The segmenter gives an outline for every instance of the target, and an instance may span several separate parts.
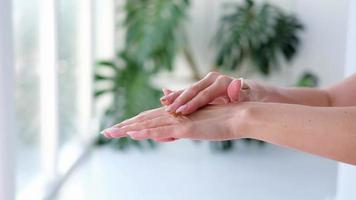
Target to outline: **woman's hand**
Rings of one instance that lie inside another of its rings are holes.
[[[210,140],[219,141],[224,140],[237,139],[242,137],[241,133],[235,132],[243,118],[240,112],[236,108],[238,104],[229,104],[227,105],[209,105],[187,116],[180,115],[176,116],[166,112],[164,107],[146,111],[133,118],[124,121],[110,128],[103,131],[103,133],[106,137],[113,138],[117,138],[129,136],[134,139],[139,140],[148,139],[152,139],[156,141],[169,141],[169,139],[178,138],[176,139],[184,138],[196,140]]]
[[[253,81],[248,81],[248,83],[242,79],[235,79],[231,77],[220,74],[216,72],[210,72],[210,73],[187,89],[183,90],[176,91],[164,90],[164,96],[160,99],[162,104],[167,106],[166,111],[172,113],[179,113],[185,115],[190,114],[202,107],[208,104],[223,104],[235,102],[250,101],[259,101],[263,98],[261,86],[260,88],[257,83]]]

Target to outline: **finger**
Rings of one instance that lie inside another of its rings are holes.
[[[176,138],[165,138],[163,139],[154,139],[154,141],[159,142],[171,142],[177,140]]]
[[[162,117],[159,117],[140,122],[135,123],[118,128],[107,129],[109,130],[105,131],[109,133],[111,137],[117,138],[120,137],[124,137],[128,135],[125,133],[132,131],[138,131],[146,129],[158,127],[163,126],[172,125],[172,124],[177,122],[176,120],[171,117],[167,117],[166,116]]]
[[[240,93],[242,85],[242,79],[236,79],[234,80],[233,80],[230,84],[227,89],[227,93],[229,98],[231,102],[235,102],[239,101],[240,97]]]
[[[104,131],[102,131],[101,134],[105,137],[109,139],[111,139],[111,138],[110,134]]]
[[[175,92],[171,90],[166,88],[162,88],[162,91],[164,95],[165,96],[173,92]]]
[[[226,94],[226,89],[229,85],[231,81],[231,78],[224,76],[220,76],[214,83],[207,88],[201,92],[195,97],[184,105],[177,109],[176,112],[185,115],[192,113],[201,107],[205,106],[211,102],[215,99]]]
[[[163,107],[159,107],[161,108],[158,108],[143,112],[132,118],[125,120],[122,122],[113,126],[114,127],[120,128],[120,127],[128,125],[134,123],[155,118],[159,116],[166,115],[166,112],[164,112],[164,108]]]
[[[174,101],[179,95],[183,93],[184,90],[180,90],[178,91],[174,91],[167,95],[162,97],[160,100],[163,105],[167,105],[167,106],[174,102]]]
[[[136,140],[151,139],[171,138],[178,138],[180,132],[183,132],[182,128],[176,125],[171,125],[169,126],[163,126],[154,128],[146,129],[139,131],[131,131],[126,133],[131,137],[131,138]]]
[[[215,99],[211,102],[209,104],[215,105],[220,104],[226,104],[230,102],[230,101],[229,97],[225,96],[221,96],[223,97],[219,97]]]
[[[166,111],[169,112],[176,112],[176,110],[187,102],[189,101],[203,90],[208,87],[215,82],[215,81],[220,75],[219,73],[215,72],[210,72],[209,74],[199,81],[197,82],[187,89],[183,91],[183,93],[177,97],[171,105],[167,107]]]

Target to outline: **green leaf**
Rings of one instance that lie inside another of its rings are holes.
[[[113,61],[109,60],[102,60],[97,62],[97,66],[108,67],[117,71],[118,69],[116,65]]]
[[[219,67],[232,70],[237,70],[244,60],[251,60],[256,70],[267,76],[273,69],[278,69],[281,57],[290,62],[298,50],[299,42],[298,34],[304,28],[295,16],[286,14],[279,8],[266,3],[259,5],[255,4],[253,0],[246,0],[244,4],[230,4],[225,15],[220,19],[220,25],[214,40],[218,51],[216,57],[215,64]]]
[[[99,74],[95,74],[95,78],[94,76],[95,81],[108,81],[113,80],[113,77],[101,75]]]

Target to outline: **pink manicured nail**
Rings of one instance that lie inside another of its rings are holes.
[[[172,110],[172,106],[168,106],[165,110],[167,112],[172,112],[173,108]]]
[[[188,105],[182,105],[184,106],[180,106],[176,111],[176,113],[182,113],[186,110],[187,106]]]
[[[107,132],[106,133],[106,129],[102,131],[99,133],[103,135],[107,138],[111,138],[110,134]]]
[[[163,88],[162,90],[164,95],[167,95],[172,92],[172,91],[166,88]]]
[[[162,101],[166,101],[167,100],[167,96],[164,96],[159,99]]]
[[[121,129],[116,127],[111,127],[109,128],[108,128],[103,131],[105,133],[103,134],[115,135],[119,134]]]
[[[237,80],[233,80],[229,85],[227,89],[228,96],[231,102],[235,102],[239,100],[240,92],[242,85],[242,79],[235,79]]]
[[[174,93],[170,93],[170,94],[164,96],[159,99],[162,101],[170,101],[168,100],[172,97]]]

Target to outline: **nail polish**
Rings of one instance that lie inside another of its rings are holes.
[[[166,101],[167,100],[167,96],[164,96],[159,99],[162,101]]]
[[[171,106],[169,106],[164,110],[167,112],[171,112],[173,110]]]
[[[106,129],[105,128],[104,133],[115,134],[116,134],[121,131],[121,128],[113,127],[111,127]]]
[[[182,113],[186,110],[187,106],[188,105],[182,105],[184,106],[180,106],[176,111],[176,113]]]
[[[166,88],[163,88],[162,90],[164,95],[168,95],[170,92],[170,90]]]

